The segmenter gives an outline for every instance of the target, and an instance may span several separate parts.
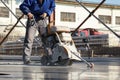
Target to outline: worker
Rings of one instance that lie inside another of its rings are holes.
[[[23,58],[24,65],[25,64],[29,64],[31,61],[32,43],[33,45],[34,38],[36,31],[37,29],[42,38],[44,38],[45,34],[46,36],[47,31],[46,30],[47,24],[47,20],[48,18],[46,17],[50,17],[50,16],[54,10],[56,5],[55,4],[55,0],[24,0],[20,6],[20,10],[26,15],[27,15],[28,18],[26,28],[26,32],[24,42]],[[36,24],[32,23],[33,19],[35,20]],[[37,24],[38,26],[35,25]]]

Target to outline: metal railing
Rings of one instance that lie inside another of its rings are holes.
[[[75,43],[75,45],[78,47],[86,45],[84,44],[89,44],[91,46],[108,46],[109,44],[108,38],[108,34],[104,34],[102,35],[93,35],[86,37],[80,37],[76,36],[78,37],[73,37],[73,39]]]
[[[108,45],[108,35],[93,35],[95,36],[84,37],[74,36],[73,39],[78,50],[83,49],[83,47],[86,48],[85,45],[88,44],[91,46],[103,46]],[[5,54],[3,53],[8,54],[17,54],[19,50],[19,54],[22,54],[23,44],[24,38],[22,38],[16,41],[11,41],[7,42],[9,41],[3,43],[2,47],[1,45],[0,53],[2,53]],[[35,52],[36,51],[37,52],[40,48],[41,50],[41,45],[40,45],[36,42],[34,40],[33,47],[33,52]],[[84,42],[84,39],[88,39],[88,41],[86,42]],[[39,42],[41,41],[39,40],[38,40]]]

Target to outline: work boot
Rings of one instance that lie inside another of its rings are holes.
[[[23,54],[23,63],[26,64],[26,65],[31,63],[31,59],[30,56],[26,55],[27,54]]]
[[[23,60],[24,64],[28,65],[29,64],[31,63],[31,59],[27,56],[26,56],[22,58],[24,59]]]
[[[27,65],[31,63],[31,60],[28,60],[24,61],[24,64]]]

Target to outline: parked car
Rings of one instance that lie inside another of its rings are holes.
[[[77,36],[82,36],[87,37],[91,35],[101,35],[105,33],[100,32],[93,28],[84,28],[86,29],[78,30],[77,32]]]
[[[88,43],[92,46],[101,46],[108,45],[108,34],[106,34],[102,32],[100,32],[93,28],[87,28],[80,30],[76,31],[72,37],[73,37],[73,39],[77,46],[80,46],[81,44],[81,46],[87,43]]]

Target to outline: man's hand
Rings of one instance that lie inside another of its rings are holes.
[[[32,19],[34,17],[32,13],[28,13],[27,15],[29,19]]]
[[[40,16],[43,18],[47,17],[47,13],[44,13]]]

